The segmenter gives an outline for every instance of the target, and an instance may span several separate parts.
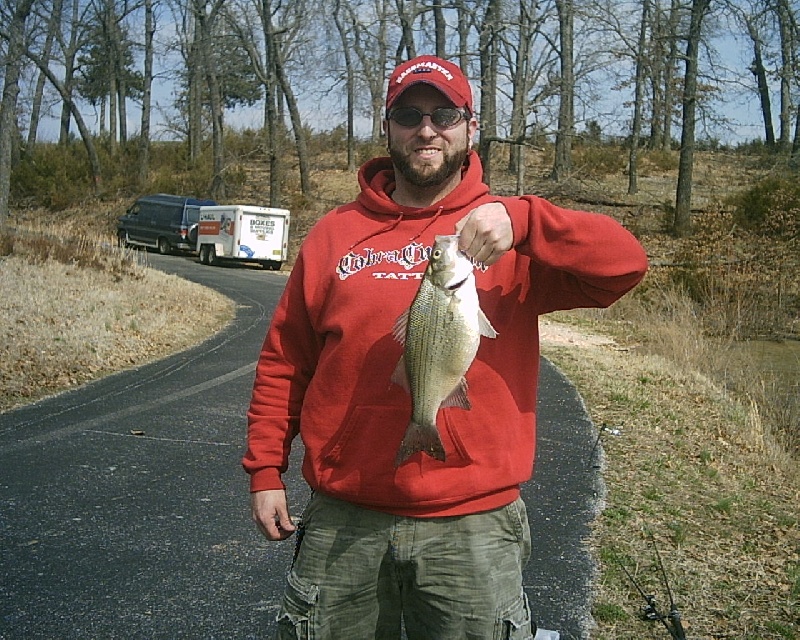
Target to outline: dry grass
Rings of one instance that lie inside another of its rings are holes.
[[[0,288],[4,293],[0,306],[0,412],[122,369],[143,364],[192,346],[213,334],[233,318],[233,303],[210,289],[141,266],[135,252],[112,248],[106,239],[77,236],[67,242],[37,233],[0,235]]]
[[[603,474],[607,489],[605,509],[595,524],[593,541],[601,566],[593,611],[598,626],[592,637],[606,639],[667,638],[663,626],[639,619],[643,601],[618,564],[623,562],[647,593],[656,593],[663,613],[669,606],[650,538],[656,539],[689,638],[735,638],[739,639],[798,638],[800,633],[800,484],[795,462],[788,458],[760,419],[757,404],[738,404],[727,392],[697,372],[623,341],[627,328],[613,321],[594,319],[593,330],[611,329],[617,336],[617,346],[548,346],[544,351],[580,389],[595,425],[606,427],[600,434],[605,454]]]

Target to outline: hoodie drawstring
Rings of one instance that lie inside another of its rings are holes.
[[[436,212],[423,228],[416,234],[411,238],[412,242],[418,238],[432,225],[433,225],[440,216],[444,208],[443,206],[439,206]]]
[[[347,250],[353,250],[356,246],[365,242],[369,239],[378,235],[389,232],[396,228],[404,218],[404,214],[400,212],[396,218],[377,230],[371,232],[362,238],[353,243]]]
[[[390,222],[376,230],[371,232],[362,238],[358,240],[349,246],[348,250],[351,251],[357,246],[376,236],[392,231],[405,219],[405,215],[401,212]],[[439,206],[435,213],[419,232],[414,235],[410,240],[410,243],[417,239],[432,225],[433,225],[443,212],[444,206]]]

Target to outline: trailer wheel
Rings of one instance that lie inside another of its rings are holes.
[[[215,245],[204,245],[206,248],[206,264],[210,266],[218,265],[219,262],[216,255]]]

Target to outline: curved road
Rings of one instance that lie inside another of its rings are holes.
[[[0,416],[0,639],[179,638],[269,638],[294,543],[266,543],[250,523],[246,477],[239,464],[245,439],[244,415],[249,398],[256,358],[274,307],[286,281],[284,275],[249,268],[200,266],[192,257],[147,255],[152,266],[224,292],[238,304],[236,320],[218,335],[196,347],[150,365],[120,373]],[[583,545],[602,490],[593,428],[572,385],[547,362],[543,360],[536,476],[524,489],[535,547],[524,581],[538,624],[561,632],[561,638],[588,638],[590,581],[595,567]],[[286,481],[294,513],[299,514],[309,495],[294,463]]]

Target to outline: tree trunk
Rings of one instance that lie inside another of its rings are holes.
[[[457,13],[458,27],[458,35],[459,47],[458,51],[459,67],[466,73],[468,69],[469,59],[469,40],[470,22],[468,9],[466,8],[464,0],[455,0],[454,4]]]
[[[74,86],[75,62],[79,46],[79,30],[81,29],[79,19],[79,0],[72,0],[71,16],[69,24],[70,34],[69,41],[64,49],[64,77],[63,86],[70,100],[63,102],[60,122],[59,145],[66,146],[69,141],[71,110],[67,102],[71,104]]]
[[[396,59],[396,63],[399,64],[405,60],[409,60],[416,57],[416,50],[414,41],[413,26],[414,19],[413,10],[413,1],[411,11],[408,11],[404,0],[395,0],[395,4],[399,21],[401,26],[401,39],[398,45]],[[405,56],[403,56],[402,50],[405,50]]]
[[[677,31],[680,23],[680,0],[672,0],[668,25],[669,50],[664,69],[664,75],[663,79],[664,85],[663,123],[661,129],[661,150],[670,151],[672,144],[672,123],[676,92],[675,87],[675,78],[679,52]]]
[[[574,132],[574,82],[573,37],[574,9],[572,0],[555,0],[559,19],[560,47],[560,61],[561,75],[558,126],[555,149],[555,159],[551,179],[557,182],[568,176],[572,169],[571,156],[571,145]]]
[[[513,71],[512,106],[510,133],[511,140],[518,143],[510,145],[508,169],[509,173],[514,174],[520,177],[521,164],[523,155],[523,143],[526,135],[527,109],[527,99],[529,80],[530,56],[532,17],[524,0],[519,1],[519,24],[515,67]]]
[[[288,111],[294,133],[296,150],[297,150],[301,184],[301,192],[306,196],[311,194],[311,184],[307,143],[298,105],[291,86],[285,73],[280,53],[275,51],[275,68],[278,81],[285,98]]]
[[[187,72],[188,78],[187,101],[188,148],[190,161],[192,165],[197,161],[201,153],[203,132],[202,127],[202,75],[201,34],[194,11],[190,11],[187,17],[187,27],[191,32],[187,55]]]
[[[20,77],[25,46],[24,41],[25,24],[32,8],[33,0],[19,0],[14,8],[8,29],[9,38],[6,56],[3,92],[0,104],[0,231],[5,229],[9,213],[9,203],[13,137],[19,135],[16,113]]]
[[[200,33],[200,54],[210,99],[212,128],[212,154],[213,174],[210,189],[211,195],[214,200],[221,201],[226,198],[226,187],[224,177],[224,124],[223,119],[224,113],[221,90],[217,73],[215,61],[212,51],[213,47],[213,26],[225,0],[216,0],[207,12],[207,3],[203,0],[194,0],[194,11]]]
[[[649,0],[643,0],[642,14],[638,44],[636,67],[634,97],[634,112],[629,155],[629,175],[628,194],[632,195],[638,193],[638,154],[642,121],[645,70],[647,43],[647,29],[649,18]]]
[[[775,135],[772,117],[770,93],[766,70],[763,63],[761,41],[760,36],[752,18],[745,18],[747,29],[753,45],[753,50],[754,58],[750,69],[756,79],[761,111],[765,129],[765,139],[767,146],[773,147],[775,143]]]
[[[443,5],[440,0],[433,0],[434,29],[435,37],[435,53],[437,57],[446,58],[446,22]]]
[[[154,43],[155,25],[153,9],[153,0],[144,0],[145,20],[145,42],[143,80],[143,95],[141,121],[141,129],[139,143],[139,152],[138,183],[141,189],[148,183],[149,173],[150,147],[150,133],[152,102],[153,68],[154,54]]]
[[[31,112],[26,148],[27,153],[31,152],[36,143],[38,134],[38,128],[41,117],[41,107],[43,99],[46,79],[43,73],[39,72],[33,98]],[[63,0],[56,0],[53,5],[53,10],[50,17],[47,34],[42,54],[45,64],[49,64],[52,49],[56,34],[60,26],[63,2]]]
[[[651,45],[651,53],[648,67],[647,80],[651,89],[651,116],[649,124],[650,128],[648,142],[648,149],[654,149],[661,145],[663,133],[664,112],[665,108],[664,85],[666,54],[664,53],[665,29],[662,18],[660,0],[653,0],[653,14],[651,30],[653,34]]]
[[[779,73],[780,79],[780,117],[779,148],[783,151],[789,151],[791,137],[791,84],[793,77],[793,45],[794,41],[791,17],[791,10],[786,0],[777,0],[776,7],[780,36],[781,62]]]
[[[499,27],[501,0],[489,0],[479,36],[480,66],[481,70],[480,77],[481,90],[480,107],[481,133],[479,147],[479,154],[483,168],[483,179],[486,184],[491,184],[491,146],[492,140],[497,138],[497,81],[498,47],[497,35]]]
[[[351,47],[341,13],[341,2],[337,0],[334,8],[333,17],[340,37],[345,64],[347,112],[347,139],[346,143],[347,151],[347,169],[352,172],[356,170],[355,153],[355,134],[354,130],[355,108],[355,72],[351,52]]]
[[[689,235],[691,231],[691,207],[693,160],[695,138],[698,61],[702,22],[709,6],[710,0],[692,0],[691,19],[686,52],[686,63],[683,96],[682,132],[677,185],[675,215],[673,226],[674,233],[681,237]]]

